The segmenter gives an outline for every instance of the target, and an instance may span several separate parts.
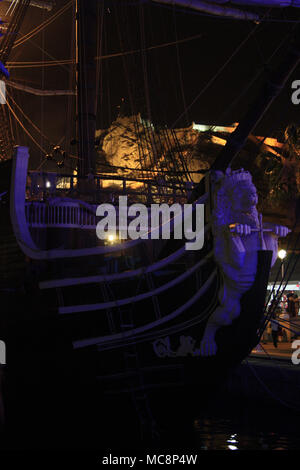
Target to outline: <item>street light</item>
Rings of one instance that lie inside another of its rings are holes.
[[[278,251],[278,257],[282,260],[286,257],[287,253],[286,250],[282,249]]]
[[[278,256],[280,259],[282,263],[281,266],[282,281],[284,278],[284,273],[285,275],[284,268],[284,259],[285,259],[287,254],[286,250],[282,249],[278,251]]]

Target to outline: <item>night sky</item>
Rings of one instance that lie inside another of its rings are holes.
[[[150,116],[154,123],[178,127],[187,125],[192,122],[213,124],[228,124],[239,121],[257,93],[265,79],[284,56],[287,44],[282,42],[296,25],[292,20],[284,23],[283,19],[295,20],[300,11],[294,10],[267,11],[275,21],[262,22],[259,26],[253,23],[212,17],[190,11],[143,2],[119,0],[101,2],[99,19],[103,18],[103,28],[100,42],[102,55],[150,47],[202,34],[198,38],[171,46],[134,54],[99,61],[98,108],[97,127],[107,127],[117,115],[123,97],[125,101],[124,112],[141,111],[145,117]],[[46,150],[51,150],[50,143],[55,144],[60,141],[70,151],[69,141],[74,137],[75,121],[75,99],[63,97],[40,98],[10,89],[14,99],[49,139],[42,138],[29,126],[30,131]],[[10,61],[32,61],[51,60],[41,48],[56,59],[70,59],[72,46],[72,7],[67,12],[34,38],[13,50]],[[67,89],[74,86],[74,66],[67,65],[54,67],[11,69],[11,79],[39,88],[48,89]],[[300,67],[289,80],[287,85],[257,129],[256,134],[280,135],[280,131],[290,122],[300,122],[300,107],[291,103],[291,82],[300,78]],[[31,7],[22,26],[20,37],[59,10],[68,0],[57,0],[56,7],[50,12]],[[40,163],[41,153],[20,129],[16,135],[17,143],[30,145],[34,164]],[[248,39],[216,79],[191,107],[190,104],[249,35]],[[265,70],[246,93],[245,91],[252,79],[263,66]],[[270,56],[280,44],[282,45],[275,58],[266,66]],[[0,6],[0,17],[8,6],[4,1]],[[68,115],[68,103],[73,112]],[[184,115],[185,103],[189,109]],[[238,103],[233,102],[240,96]],[[147,89],[149,94],[147,106]]]

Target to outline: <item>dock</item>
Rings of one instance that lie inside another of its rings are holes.
[[[300,365],[293,364],[292,359],[292,354],[295,350],[291,346],[292,343],[285,342],[279,343],[277,349],[269,342],[266,344],[262,344],[251,352],[248,358],[243,361],[232,373],[227,383],[226,388],[231,397],[235,397],[238,401],[250,400],[254,400],[258,403],[268,406],[278,406],[280,405],[298,412],[300,411]]]

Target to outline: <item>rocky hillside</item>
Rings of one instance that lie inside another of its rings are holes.
[[[209,152],[204,152],[204,148],[199,152],[199,139],[204,145],[205,139],[192,126],[182,129],[175,129],[174,131],[164,128],[156,129],[148,122],[141,119],[140,115],[136,116],[124,117],[118,117],[107,130],[98,130],[96,134],[96,140],[98,148],[98,167],[103,173],[103,170],[118,172],[120,174],[140,173],[135,172],[131,169],[143,169],[154,170],[153,169],[182,171],[184,163],[190,172],[208,169],[213,159]],[[195,180],[198,182],[202,175],[195,173]],[[109,165],[116,167],[110,169]]]

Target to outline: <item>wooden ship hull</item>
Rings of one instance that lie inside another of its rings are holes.
[[[154,423],[169,422],[173,407],[169,398],[171,394],[186,403],[182,409],[189,408],[189,396],[193,402],[201,397],[206,398],[219,389],[232,369],[248,355],[259,340],[258,332],[263,320],[267,285],[272,255],[271,251],[258,251],[257,271],[253,285],[241,298],[241,314],[231,325],[220,328],[215,338],[219,349],[214,357],[200,357],[200,344],[207,321],[217,306],[221,277],[212,252],[212,237],[208,228],[203,250],[193,252],[186,251],[184,245],[179,247],[170,239],[171,254],[144,266],[140,256],[147,251],[147,246],[135,242],[127,250],[123,247],[103,246],[65,250],[40,250],[34,242],[25,209],[25,192],[28,155],[25,148],[17,148],[13,160],[9,201],[3,204],[1,210],[1,236],[13,242],[14,256],[18,257],[18,269],[14,263],[13,280],[6,278],[6,288],[2,290],[3,302],[8,306],[2,320],[6,328],[6,336],[8,369],[6,390],[9,430],[22,416],[25,423],[30,419],[40,421],[39,408],[44,406],[46,399],[52,402],[44,420],[52,423],[51,432],[60,418],[56,412],[63,413],[79,398],[81,411],[77,411],[84,423],[88,415],[92,421],[95,410],[109,422],[113,415],[116,420],[131,408],[131,419],[140,421],[150,436]],[[53,232],[81,232],[81,239],[86,238],[79,226],[63,230],[54,216],[55,228],[48,226],[49,240],[53,239]],[[67,425],[70,418],[61,419],[74,441],[74,435]],[[141,266],[128,270],[128,264],[138,260]],[[17,389],[23,390],[22,397],[16,397]],[[72,389],[76,382],[78,389],[73,396]],[[30,439],[40,439],[34,431]],[[12,258],[7,257],[7,265],[11,264]],[[26,357],[26,366],[19,360]],[[90,414],[81,414],[88,407]],[[96,407],[90,410],[91,402]]]

